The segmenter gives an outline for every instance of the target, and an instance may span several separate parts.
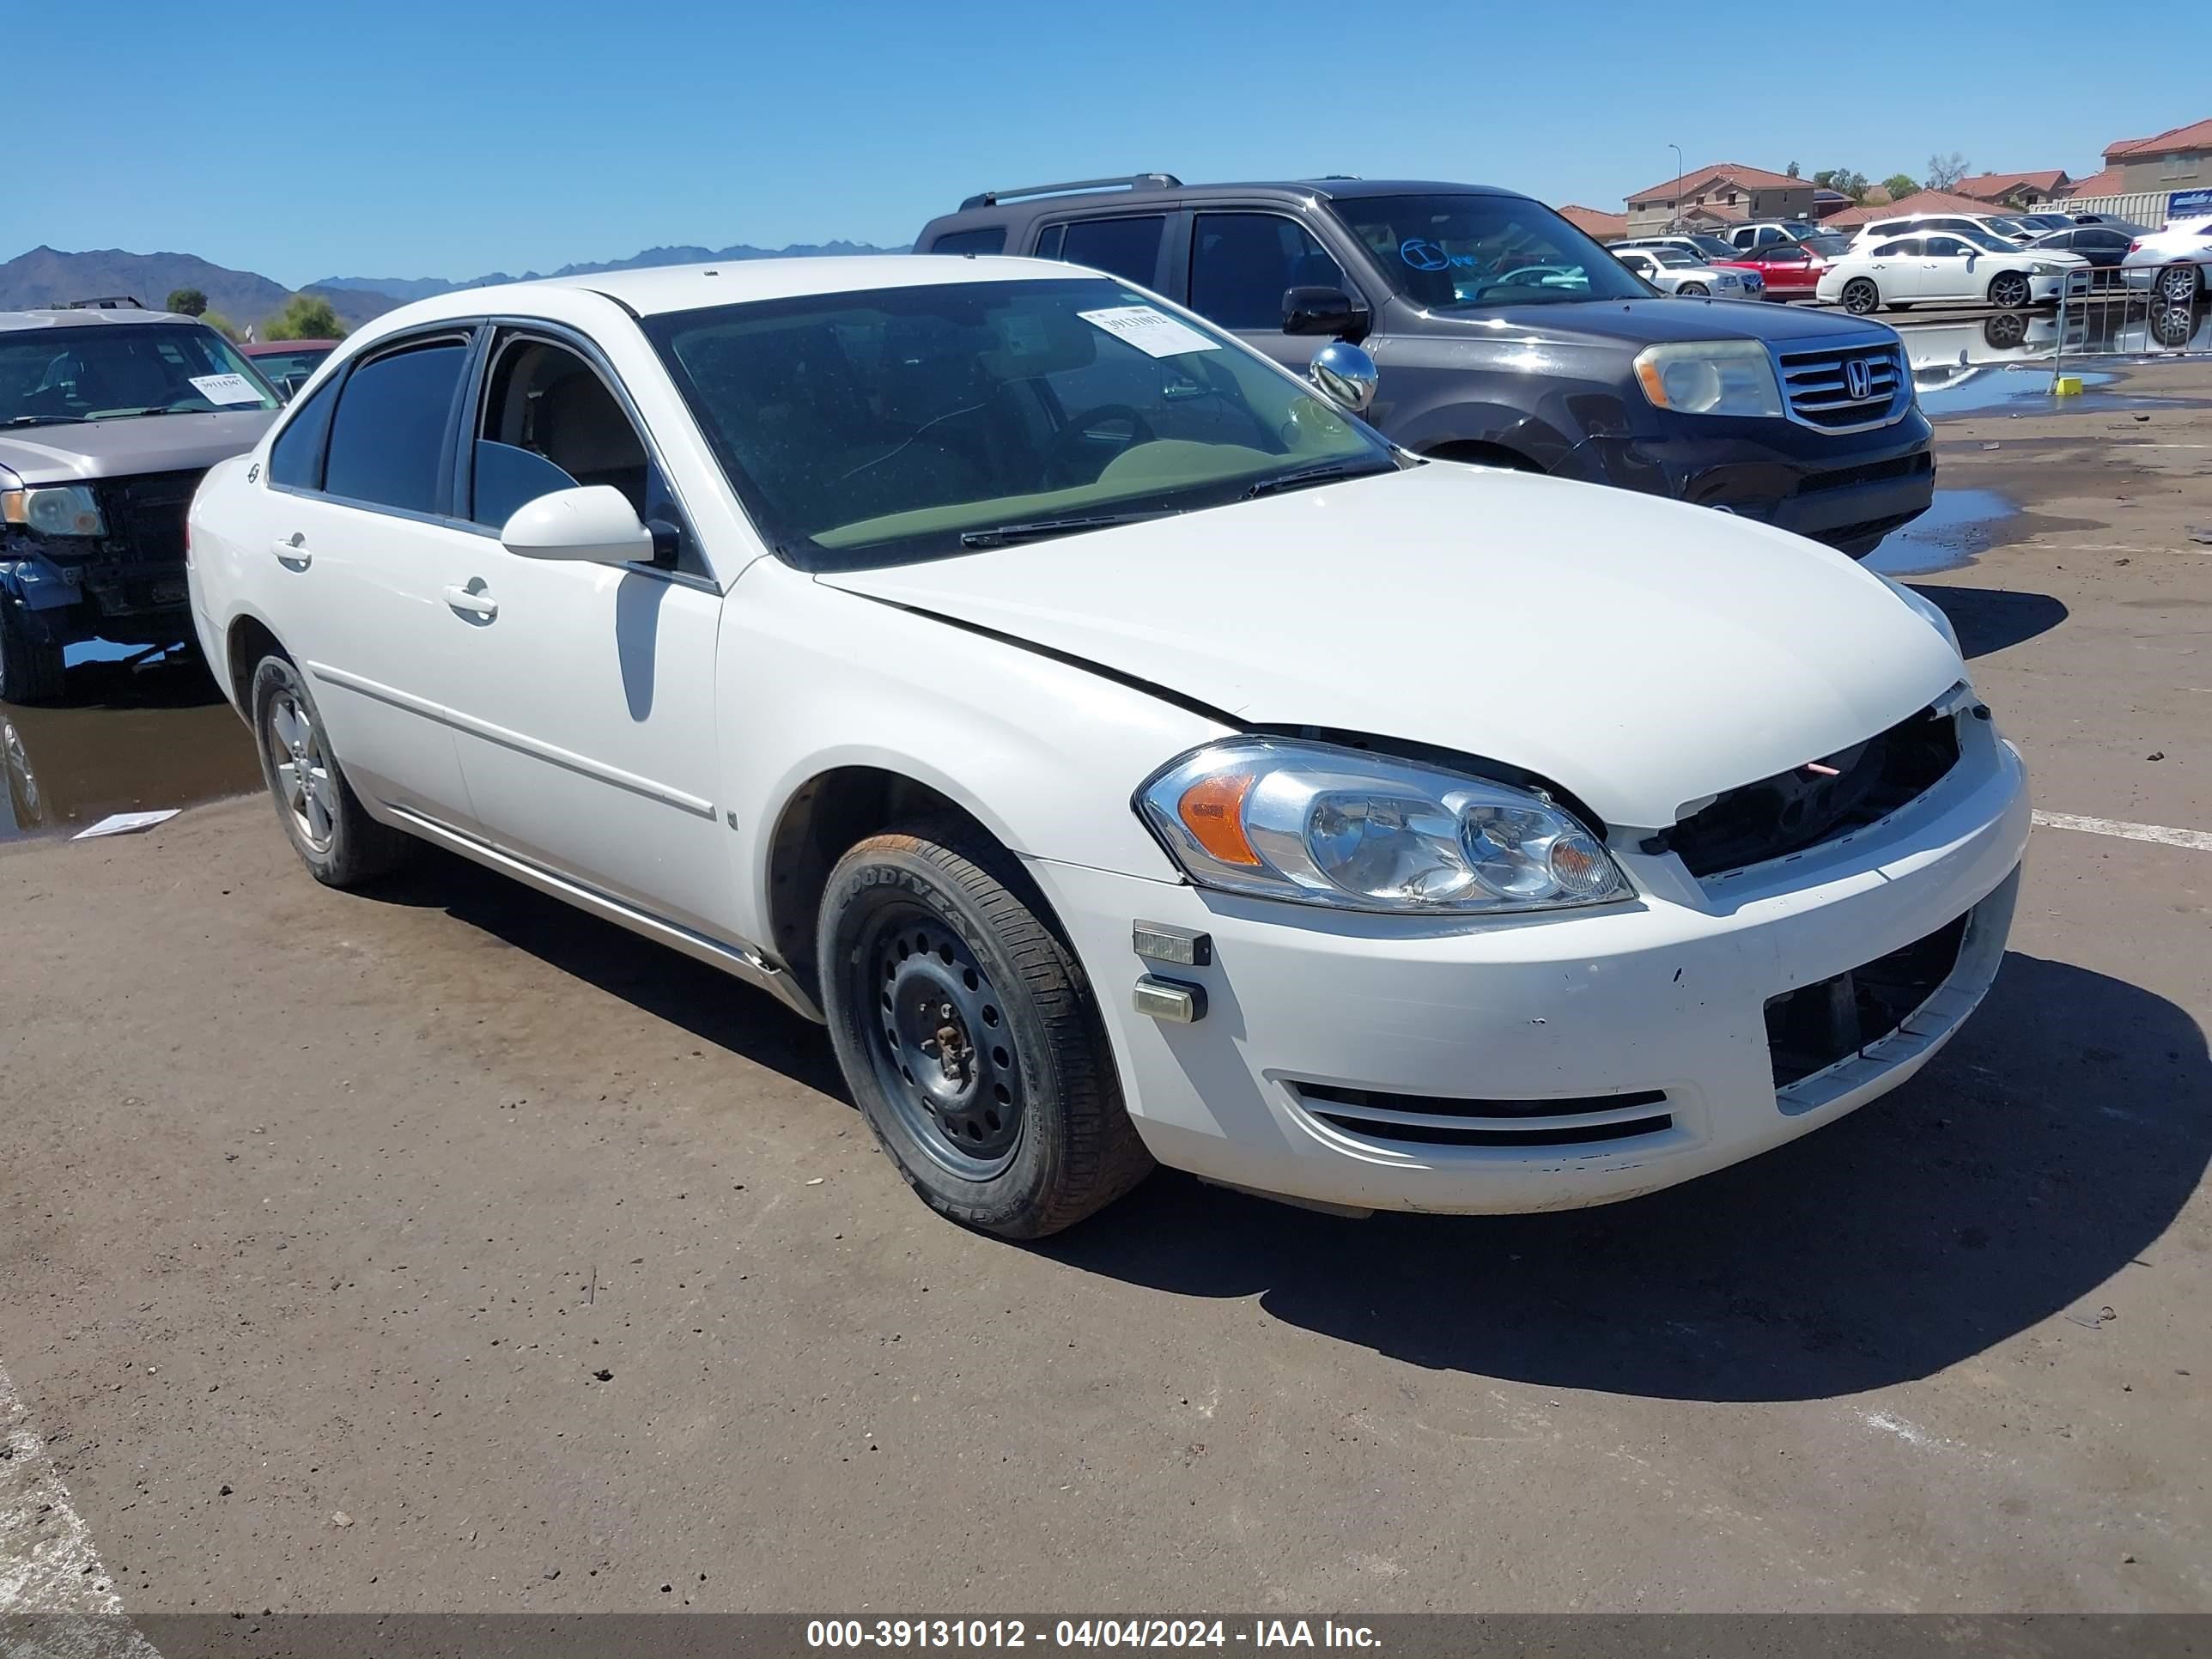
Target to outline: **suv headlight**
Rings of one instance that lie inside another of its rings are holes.
[[[1176,863],[1199,885],[1239,893],[1362,911],[1463,914],[1510,913],[1606,902],[1628,897],[1632,890],[1595,836],[1567,811],[1540,794],[1408,762],[1328,745],[1242,738],[1209,744],[1173,763],[1139,789],[1134,805]]]
[[[81,484],[53,487],[0,489],[0,521],[25,527],[46,535],[69,537],[103,536],[106,526],[91,488]]]
[[[1754,340],[1661,343],[1645,348],[1633,361],[1635,374],[1649,401],[1656,407],[1685,413],[1741,416],[1778,416],[1783,413],[1779,388],[1772,358],[1764,345]]]

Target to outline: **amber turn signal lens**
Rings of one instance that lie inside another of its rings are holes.
[[[1257,867],[1263,862],[1245,836],[1243,821],[1243,805],[1253,786],[1253,777],[1246,774],[1228,773],[1202,779],[1183,793],[1178,803],[1178,814],[1185,827],[1208,854],[1225,864]]]

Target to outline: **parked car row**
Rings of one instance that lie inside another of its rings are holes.
[[[986,192],[922,231],[923,254],[605,272],[438,296],[391,311],[343,343],[252,450],[211,470],[191,506],[191,610],[206,657],[253,734],[282,830],[316,879],[351,887],[428,841],[715,965],[825,1024],[847,1086],[888,1157],[928,1206],[975,1229],[1027,1239],[1077,1223],[1166,1162],[1217,1182],[1341,1210],[1516,1211],[1609,1202],[1711,1171],[1826,1125],[1912,1076],[1972,1012],[2002,959],[2030,816],[2026,781],[1935,605],[1779,525],[1854,544],[1926,502],[1928,437],[1893,332],[1836,314],[1660,296],[1548,209],[1508,191],[1339,179],[1201,190],[1151,177],[1113,189]]]

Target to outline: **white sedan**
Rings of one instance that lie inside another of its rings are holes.
[[[1903,310],[1918,303],[1972,301],[2009,309],[2057,301],[2069,270],[2086,269],[2088,263],[2076,253],[2014,249],[1992,237],[1966,232],[1936,232],[1855,247],[1832,262],[1816,286],[1816,298],[1860,315],[1884,308]]]
[[[1641,247],[1613,249],[1618,262],[1663,293],[1682,297],[1745,298],[1748,289],[1742,271],[1711,266],[1685,251],[1669,247]]]
[[[1041,261],[896,257],[629,271],[453,293],[389,312],[345,342],[252,453],[214,469],[191,510],[191,599],[209,659],[254,734],[283,832],[320,882],[370,883],[419,838],[700,958],[826,1024],[850,1091],[894,1164],[929,1205],[972,1227],[1025,1238],[1074,1223],[1165,1162],[1227,1184],[1348,1208],[1515,1212],[1600,1203],[1671,1185],[1799,1137],[1901,1084],[1960,1028],[2002,957],[2030,815],[2025,779],[1934,606],[1809,540],[1670,501],[1405,454],[1349,413],[1374,395],[1371,361],[1332,343],[1308,385],[1192,314],[1115,278]]]
[[[2163,229],[2137,237],[2123,259],[2124,267],[2132,272],[2149,272],[2146,279],[2161,299],[2174,306],[2191,306],[2201,294],[2212,293],[2212,216],[2170,222]]]

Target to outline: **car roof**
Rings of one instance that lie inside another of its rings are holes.
[[[131,326],[151,323],[197,324],[197,319],[165,312],[135,309],[40,307],[14,311],[0,311],[0,331],[15,331],[44,328],[64,327]]]
[[[1072,271],[1065,263],[1012,258],[893,254],[723,260],[694,264],[602,272],[458,289],[408,304],[380,315],[362,332],[380,337],[409,325],[516,311],[529,315],[534,299],[586,293],[603,296],[639,317],[754,301],[981,281],[1066,280]]]
[[[303,349],[335,349],[341,342],[336,339],[325,338],[303,338],[248,343],[237,348],[248,357],[286,354]]]

